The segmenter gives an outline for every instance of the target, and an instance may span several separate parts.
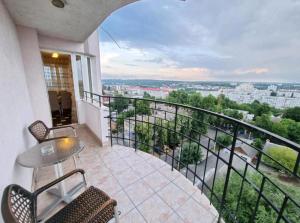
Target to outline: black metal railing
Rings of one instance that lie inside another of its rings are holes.
[[[119,144],[131,147],[150,153],[164,160],[171,165],[172,169],[177,169],[196,185],[209,198],[219,213],[219,220],[223,219],[228,222],[300,222],[300,197],[298,188],[300,184],[300,145],[289,140],[245,122],[217,113],[194,107],[146,98],[134,98],[110,96],[103,96],[84,91],[84,99],[93,103],[108,106],[109,114],[107,118],[109,122],[109,137],[112,145]],[[293,165],[281,162],[269,154],[266,149],[251,143],[257,138],[268,140],[282,146],[291,151],[295,159]]]

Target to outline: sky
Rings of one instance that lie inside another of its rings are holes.
[[[142,0],[126,6],[114,12],[99,26],[102,78],[129,79],[148,79],[198,81],[230,81],[263,82],[300,82],[300,0],[185,0]]]

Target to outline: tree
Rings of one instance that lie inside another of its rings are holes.
[[[261,115],[263,116],[258,116],[255,121],[255,125],[261,128],[265,129],[269,131],[272,131],[272,123],[269,115],[265,114]]]
[[[283,118],[291,119],[297,122],[300,122],[300,107],[293,107],[295,108],[290,108],[285,111],[283,115]]]
[[[255,138],[253,142],[252,143],[253,146],[258,149],[263,149],[263,144],[264,144],[263,140],[259,138]]]
[[[135,125],[135,132],[137,139],[137,148],[145,152],[149,152],[151,147],[152,141],[153,132],[153,128],[148,125],[150,124],[144,123],[140,123]]]
[[[111,104],[113,110],[117,110],[118,114],[119,113],[128,108],[129,103],[129,99],[125,99],[122,95],[116,95],[117,98],[114,98],[114,100]]]
[[[164,127],[166,122],[159,118],[156,121],[156,126],[154,126],[155,136],[155,143],[154,141],[155,146],[162,150],[167,143],[167,131]]]
[[[130,111],[123,112],[119,114],[116,121],[117,125],[117,129],[123,129],[124,121],[126,118],[133,117],[134,115],[134,110],[128,110]]]
[[[198,161],[202,160],[203,155],[202,152],[201,148],[200,148],[199,144],[198,144],[194,142],[190,143],[187,142],[183,143],[181,153],[180,162],[185,166],[187,166],[189,164],[197,164]]]
[[[233,140],[231,136],[226,134],[220,134],[217,138],[217,149],[220,149],[225,148],[232,144],[232,140]]]
[[[184,90],[176,90],[178,91],[174,91],[170,92],[166,100],[169,102],[173,103],[186,104],[188,100],[188,93]]]
[[[166,144],[169,148],[174,149],[175,149],[175,147],[179,144],[179,140],[177,130],[173,129],[175,128],[175,123],[172,121],[167,121],[165,124],[165,128],[167,129],[167,133]]]
[[[138,100],[137,98],[136,105],[136,113],[140,115],[151,115],[150,102],[151,101],[142,100]]]
[[[295,142],[300,143],[300,123],[290,119],[283,119],[280,123],[287,128],[287,135],[288,139],[289,139]]]
[[[256,205],[258,194],[253,185],[260,186],[262,182],[262,178],[260,174],[249,172],[246,177],[251,183],[245,181],[242,192],[241,190],[242,180],[239,174],[233,171],[230,176],[225,205],[227,210],[224,214],[224,219],[226,223],[240,222],[241,223],[247,223],[253,218],[253,208]],[[281,207],[284,197],[284,196],[277,188],[279,187],[288,194],[292,194],[295,198],[295,200],[299,200],[300,196],[300,191],[296,186],[292,187],[292,185],[286,185],[286,183],[281,183],[278,179],[273,179],[274,184],[266,183],[263,189],[264,198],[265,197],[270,200],[275,207]],[[278,215],[270,205],[263,199],[261,199],[253,222],[268,223],[276,222]],[[287,202],[284,210],[284,216],[291,222],[300,222],[299,208],[291,202]],[[220,198],[223,195],[225,178],[221,177],[215,181],[214,193]],[[220,204],[218,200],[213,197],[212,204],[220,211]],[[241,191],[240,203],[238,212],[235,212],[240,191]],[[235,219],[234,217],[228,213],[235,213]],[[278,184],[278,187],[274,186]]]

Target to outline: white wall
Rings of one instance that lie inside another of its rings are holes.
[[[30,189],[32,177],[32,170],[18,166],[15,162],[17,155],[34,143],[33,139],[29,134],[27,127],[33,120],[34,115],[31,107],[31,103],[28,91],[23,63],[16,28],[1,0],[0,1],[0,83],[1,92],[0,97],[0,168],[1,172],[0,183],[0,195],[2,198],[2,193],[5,186],[12,183],[20,184],[28,189]],[[0,218],[0,223],[2,220],[2,215]]]
[[[43,69],[43,63],[40,52],[38,39],[38,35],[36,30],[28,27],[17,26],[17,28],[20,45],[26,76],[27,84],[32,104],[32,108],[34,112],[34,119],[44,121],[48,126],[52,126],[50,107],[48,97],[47,87],[45,81]]]
[[[39,41],[39,45],[41,49],[44,49],[58,51],[73,52],[84,53],[84,44],[80,42],[76,42],[64,40],[62,39],[39,35],[38,37]]]
[[[80,101],[79,103],[78,101],[79,119],[80,123],[85,123],[89,128],[98,138],[101,141],[102,145],[108,145],[109,141],[107,137],[108,135],[108,121],[106,117],[108,116],[108,108],[104,106],[100,107],[91,103],[84,101]]]
[[[93,93],[102,94],[101,74],[100,54],[99,37],[99,35],[98,30],[95,30],[89,37],[86,41],[84,45],[85,49],[85,52],[89,54],[96,56],[92,58],[91,57],[92,71],[94,75],[92,76],[93,84]]]

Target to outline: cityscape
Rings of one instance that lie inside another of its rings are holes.
[[[192,91],[199,93],[203,96],[211,95],[215,97],[222,95],[229,98],[229,99],[241,104],[246,103],[251,103],[256,100],[262,103],[266,103],[276,108],[281,109],[300,106],[300,84],[295,83],[291,84],[283,83],[248,83],[226,82],[186,82],[182,81],[144,80],[127,80],[105,79],[103,80],[104,90],[109,94],[113,92],[116,92],[125,96],[142,97],[145,92],[158,99],[165,99],[171,91],[179,90]]]

